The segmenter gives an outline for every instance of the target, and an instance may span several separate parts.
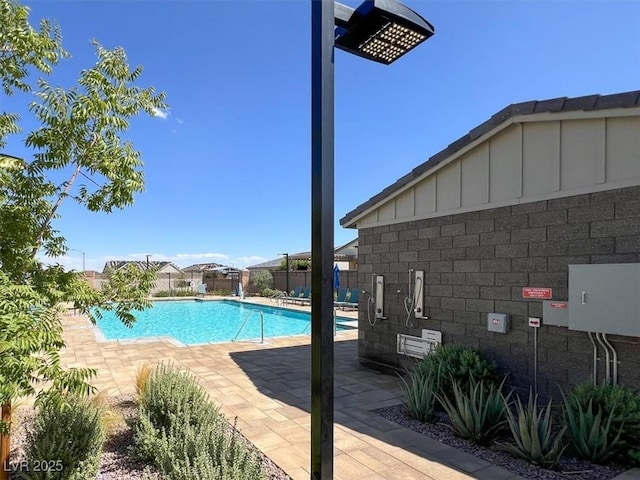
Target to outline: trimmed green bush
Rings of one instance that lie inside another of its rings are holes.
[[[471,376],[467,389],[462,388],[460,381],[454,380],[453,385],[454,399],[453,401],[443,393],[436,396],[447,413],[452,424],[452,428],[456,435],[482,445],[488,445],[506,425],[506,403],[511,395],[511,391],[505,398],[502,394],[502,389],[506,378],[497,386],[492,383],[487,386],[483,381],[477,381]]]
[[[283,295],[286,293],[280,290],[268,288],[266,288],[261,291],[261,295],[264,297],[270,298],[277,294]]]
[[[193,296],[197,293],[189,289],[187,290],[181,289],[172,289],[171,291],[165,290],[156,292],[153,296],[158,298],[175,297],[186,297]]]
[[[454,397],[453,382],[457,381],[463,390],[468,388],[471,376],[479,382],[482,381],[487,386],[499,384],[501,380],[495,362],[491,362],[483,358],[477,349],[451,344],[445,345],[441,344],[436,346],[435,350],[418,362],[416,369],[425,376],[432,372],[438,376],[438,382],[444,395],[450,398]]]
[[[438,375],[432,372],[423,372],[416,370],[408,372],[408,382],[404,377],[400,377],[402,390],[404,395],[404,403],[408,413],[411,417],[423,422],[429,423],[435,421],[436,417],[435,412],[436,402],[437,404],[436,395],[440,387]]]
[[[138,458],[152,463],[159,471],[162,477],[171,480],[189,480],[193,479],[214,480],[260,480],[266,478],[260,453],[249,446],[229,424],[191,374],[177,369],[171,365],[160,364],[146,382],[139,402],[139,419],[133,423],[134,441],[132,451]]]
[[[257,270],[251,274],[250,278],[250,282],[254,285],[257,291],[261,291],[267,288],[271,288],[273,285],[273,277],[271,273],[267,270]]]
[[[30,468],[21,469],[19,478],[27,480],[53,479],[60,480],[84,480],[95,479],[99,470],[105,433],[102,422],[103,409],[84,398],[69,396],[64,403],[48,401],[43,404],[27,437],[26,457]]]
[[[562,428],[554,437],[552,431],[551,401],[544,407],[538,408],[537,401],[538,397],[530,391],[527,407],[523,406],[518,396],[515,402],[516,414],[512,413],[507,398],[505,400],[507,420],[516,445],[503,444],[504,449],[516,457],[524,459],[533,464],[546,468],[553,469],[558,467],[562,455],[567,447],[562,445],[562,440],[566,427]]]

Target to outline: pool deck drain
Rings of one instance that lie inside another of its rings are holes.
[[[246,343],[228,343],[178,347],[166,341],[132,343],[120,342],[98,342],[86,317],[67,315],[62,319],[67,347],[61,356],[64,367],[92,367],[99,370],[93,385],[111,395],[134,394],[136,369],[144,362],[171,361],[190,370],[231,422],[237,416],[237,426],[251,442],[295,479],[308,480],[310,476],[310,336],[283,337],[271,339],[266,344]],[[357,330],[340,332],[335,342],[335,391],[334,478],[338,480],[486,479],[520,479],[517,475],[377,416],[371,410],[400,403],[401,395],[396,378],[361,368],[357,362]]]

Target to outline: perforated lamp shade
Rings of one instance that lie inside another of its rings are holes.
[[[384,64],[390,64],[426,40],[434,34],[434,27],[422,17],[412,10],[394,0],[368,0],[355,10],[347,22],[337,22],[335,42],[335,47],[359,56]]]

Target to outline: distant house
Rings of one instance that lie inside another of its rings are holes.
[[[282,262],[282,258],[275,259],[264,262],[247,267],[247,269],[251,272],[262,270],[269,270],[267,271],[279,270]]]
[[[206,274],[204,273],[212,274],[220,276],[226,276],[230,273],[234,273],[239,271],[239,269],[217,263],[201,263],[191,265],[182,269],[183,272],[188,273],[197,273]]]
[[[237,292],[240,282],[245,290],[249,280],[249,274],[241,269],[217,263],[201,263],[191,265],[182,269],[184,273],[194,279],[198,279],[198,283],[201,282],[205,284],[208,291],[226,291]]]
[[[112,260],[107,262],[106,262],[102,273],[105,274],[118,270],[128,265],[132,264],[141,270],[156,269],[158,274],[182,274],[184,270],[182,270],[171,262],[165,261],[132,261]]]
[[[334,263],[337,264],[341,271],[348,270],[357,270],[358,260],[358,240],[357,238],[337,248],[334,251]],[[282,264],[284,257],[279,258],[247,267],[249,271],[254,272],[260,270],[276,271],[281,269]],[[304,260],[311,261],[311,251],[288,254],[290,262],[297,260]]]

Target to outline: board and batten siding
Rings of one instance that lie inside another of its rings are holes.
[[[438,165],[423,178],[403,189],[356,221],[359,229],[475,210],[542,200],[630,186],[640,183],[640,116],[636,108],[634,114],[602,118],[526,119],[520,122],[516,119],[504,129],[459,155]]]

